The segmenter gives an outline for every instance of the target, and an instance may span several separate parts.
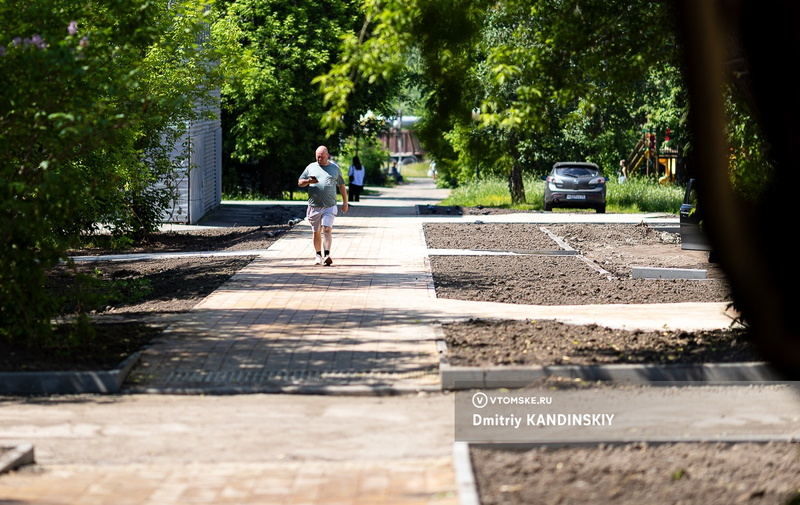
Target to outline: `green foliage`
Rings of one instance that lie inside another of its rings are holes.
[[[339,139],[320,125],[324,112],[323,95],[312,83],[315,77],[328,71],[340,54],[342,41],[356,36],[363,23],[356,0],[335,0],[286,2],[279,0],[227,0],[226,22],[237,29],[237,41],[248,55],[240,62],[244,69],[240,79],[226,84],[222,90],[224,144],[223,148],[224,188],[228,194],[256,192],[276,198],[289,189],[297,190],[297,177],[309,162],[313,161],[316,147],[325,143],[333,155],[338,153]],[[386,81],[382,83],[354,87],[351,109],[341,117],[343,134],[355,133],[359,117],[370,109],[379,114],[398,82]]]
[[[29,340],[30,345],[46,344],[50,335],[50,317],[55,307],[44,291],[44,274],[80,236],[105,224],[118,236],[144,234],[155,227],[171,195],[168,181],[180,160],[172,160],[169,155],[185,123],[198,117],[194,106],[211,103],[208,90],[219,74],[213,63],[220,55],[198,43],[198,37],[214,17],[206,2],[156,0],[108,1],[31,0],[27,2],[0,3],[0,72],[5,78],[0,93],[0,337]]]
[[[327,74],[316,80],[322,84],[329,109],[323,121],[330,132],[339,127],[355,82],[363,78],[375,83],[402,72],[410,72],[425,101],[426,113],[416,133],[439,168],[441,182],[459,184],[477,175],[501,174],[508,177],[513,201],[521,203],[525,198],[521,172],[543,173],[556,160],[594,161],[607,166],[626,156],[638,139],[643,123],[681,131],[686,107],[680,101],[682,85],[674,69],[677,55],[670,4],[643,1],[575,2],[560,0],[481,2],[458,2],[435,0],[424,2],[380,2],[367,0],[362,4],[373,29],[360,39],[351,38],[338,64]]]
[[[428,162],[417,162],[404,165],[403,164],[402,171],[404,179],[413,178],[428,178],[432,177],[429,175],[430,165]]]
[[[508,181],[504,178],[497,175],[483,178],[471,180],[453,189],[448,198],[442,201],[442,205],[474,207],[480,206],[489,207],[532,209],[541,209],[543,205],[544,183],[541,179],[526,176],[525,183],[529,190],[526,194],[526,202],[519,204],[513,204],[508,190]]]
[[[773,162],[767,154],[766,143],[759,127],[741,96],[733,89],[728,89],[726,104],[728,118],[727,133],[730,150],[729,165],[733,188],[747,200],[755,201],[761,197],[773,181],[775,169]]]
[[[630,178],[623,184],[619,184],[613,180],[608,183],[607,190],[607,208],[609,212],[626,212],[630,213],[649,212],[660,212],[672,214],[678,214],[683,199],[685,188],[679,185],[671,184],[662,185],[649,179],[641,178]]]
[[[671,474],[671,479],[674,481],[680,480],[680,479],[688,476],[688,471],[684,468],[680,468],[682,469],[677,470]]]

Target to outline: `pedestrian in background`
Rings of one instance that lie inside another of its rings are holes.
[[[364,183],[365,170],[360,161],[359,157],[355,156],[352,160],[352,164],[349,168],[348,174],[349,182],[349,193],[350,201],[360,201],[360,195],[363,189]]]

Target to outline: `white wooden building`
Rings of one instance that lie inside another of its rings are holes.
[[[188,154],[178,151],[182,149],[189,149],[188,164],[184,163],[173,182],[176,187],[176,199],[171,210],[166,213],[164,222],[187,224],[196,224],[207,212],[220,205],[222,194],[222,132],[220,120],[219,100],[220,94],[217,90],[211,93],[217,106],[211,108],[215,119],[206,119],[191,123],[185,136],[177,142],[172,155],[176,158]]]

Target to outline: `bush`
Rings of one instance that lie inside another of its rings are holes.
[[[159,0],[97,1],[31,0],[0,3],[0,73],[5,79],[0,91],[0,292],[0,338],[26,340],[29,345],[46,345],[51,335],[51,318],[55,304],[45,291],[44,275],[82,235],[108,225],[118,235],[146,233],[156,227],[170,196],[168,187],[156,184],[167,182],[178,161],[169,157],[182,125],[197,117],[195,106],[208,103],[208,86],[217,56],[197,47],[198,34],[210,19],[206,2]]]

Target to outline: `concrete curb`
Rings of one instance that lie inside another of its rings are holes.
[[[707,279],[707,270],[702,269],[669,268],[647,267],[638,267],[634,266],[631,273],[633,278],[658,279],[674,279],[697,280],[703,280]]]
[[[441,393],[442,388],[438,385],[343,385],[339,386],[321,385],[268,385],[246,386],[178,387],[126,387],[123,392],[133,394],[195,395],[220,395],[267,394],[277,394],[351,396],[389,396],[412,395],[423,393]]]
[[[449,365],[446,355],[446,343],[438,340],[437,347],[440,353],[440,379],[442,390],[462,390],[479,388],[522,387],[538,379],[554,376],[574,379],[578,378],[588,381],[615,381],[633,384],[644,384],[665,386],[694,383],[703,384],[739,382],[779,382],[783,380],[765,363],[759,362],[710,364],[658,365],[636,364],[602,365],[585,366],[575,365],[543,366],[516,366],[474,367]]]
[[[466,442],[455,442],[453,448],[453,454],[454,466],[456,477],[457,491],[460,505],[480,505],[480,501],[469,451],[469,444]]]
[[[126,358],[117,368],[111,370],[91,371],[18,372],[0,372],[0,394],[19,395],[62,394],[82,394],[89,393],[114,394],[120,391],[123,383],[142,355],[139,351]]]
[[[72,256],[71,259],[77,262],[93,262],[116,261],[137,261],[152,260],[168,258],[201,257],[216,257],[220,258],[250,256],[263,256],[269,249],[261,250],[214,251],[176,252],[148,253],[135,253],[108,255]]]
[[[31,444],[19,444],[19,445],[8,447],[1,447],[8,450],[0,452],[0,474],[8,472],[22,466],[35,463],[34,452],[34,446]]]

